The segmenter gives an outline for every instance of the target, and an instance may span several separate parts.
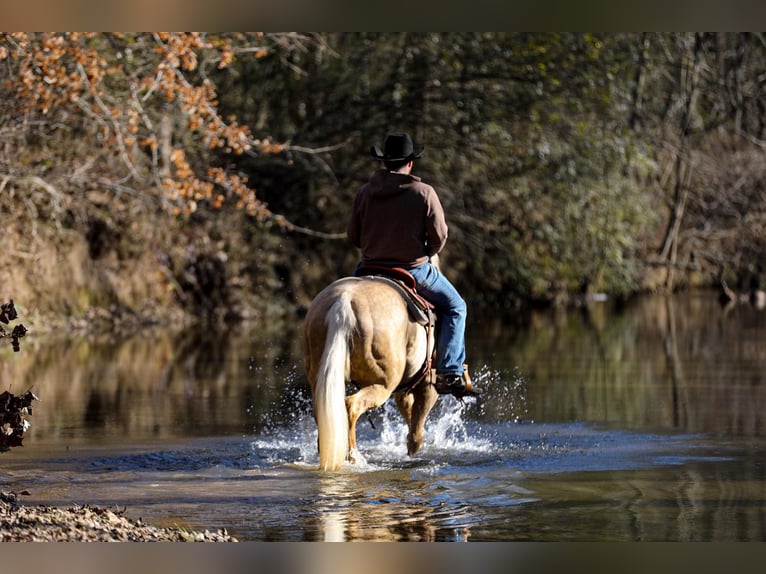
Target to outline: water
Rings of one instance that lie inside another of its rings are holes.
[[[601,304],[587,311],[534,314],[515,324],[481,321],[468,327],[473,380],[487,392],[478,400],[443,397],[427,421],[425,445],[415,458],[406,456],[406,430],[391,403],[359,420],[359,447],[365,461],[331,476],[317,472],[316,435],[295,338],[273,333],[179,334],[155,333],[125,341],[75,341],[33,344],[10,358],[3,355],[3,373],[18,393],[32,382],[40,400],[23,448],[1,456],[3,490],[30,491],[26,504],[93,504],[126,509],[126,515],[158,525],[227,530],[242,541],[376,541],[753,541],[766,539],[763,415],[765,353],[760,347],[766,330],[762,313],[745,307],[722,311],[709,293],[667,300],[654,297],[617,310]]]
[[[307,420],[296,428],[281,428],[263,436],[194,439],[168,445],[147,445],[132,452],[111,452],[115,447],[48,459],[37,473],[25,473],[19,483],[49,503],[62,504],[74,501],[129,509],[128,514],[160,525],[196,528],[224,528],[242,540],[411,540],[630,540],[652,535],[647,524],[635,531],[636,516],[648,508],[674,522],[685,519],[693,530],[693,497],[685,510],[679,495],[685,490],[703,489],[703,474],[736,461],[732,453],[724,457],[699,437],[637,434],[593,428],[583,424],[545,424],[523,423],[479,425],[465,421],[467,413],[450,398],[450,403],[430,430],[429,441],[415,458],[404,457],[406,428],[395,421],[393,409],[386,409],[375,428],[362,424],[359,440],[367,462],[331,476],[316,472],[315,437]]]

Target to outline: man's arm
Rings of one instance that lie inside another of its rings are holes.
[[[431,193],[428,194],[426,217],[426,233],[428,242],[427,253],[430,256],[436,255],[442,250],[446,243],[448,235],[448,228],[443,207],[435,191],[431,188]]]

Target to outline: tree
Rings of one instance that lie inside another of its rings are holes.
[[[262,34],[247,36],[219,36],[196,33],[102,34],[61,33],[55,34],[4,33],[0,38],[0,59],[7,63],[4,87],[15,107],[14,112],[27,120],[41,118],[51,126],[58,122],[73,123],[119,157],[126,172],[125,177],[137,186],[150,186],[158,191],[161,205],[170,212],[193,213],[201,200],[220,206],[228,195],[251,214],[267,215],[268,211],[241,177],[218,167],[211,167],[201,173],[189,158],[200,155],[201,149],[189,145],[199,138],[207,149],[232,154],[275,152],[281,149],[266,137],[257,138],[234,118],[224,119],[218,111],[216,88],[206,77],[208,67],[227,68],[237,53],[250,52],[257,58],[268,51],[268,47],[253,48],[265,40]]]
[[[666,269],[665,286],[669,291],[688,282],[688,270],[705,273],[706,277],[717,278],[727,271],[737,283],[757,282],[764,265],[761,235],[764,207],[762,183],[764,164],[762,157],[764,123],[763,64],[766,45],[761,34],[688,33],[648,35],[646,55],[646,82],[657,87],[653,92],[645,91],[638,102],[644,111],[642,125],[645,138],[658,141],[652,151],[657,163],[656,177],[652,185],[664,202],[665,230],[656,247],[660,265]]]
[[[273,142],[264,129],[257,132],[219,111],[218,91],[210,75],[224,73],[235,59],[261,60],[271,49],[287,53],[299,39],[299,35],[170,33],[133,34],[33,33],[0,33],[0,83],[3,154],[0,187],[10,191],[0,196],[0,216],[9,216],[10,226],[27,237],[26,248],[15,253],[20,257],[36,259],[44,245],[71,250],[72,230],[85,236],[91,259],[103,265],[110,253],[116,253],[118,267],[108,271],[116,274],[129,268],[124,261],[156,256],[160,280],[190,309],[201,308],[183,290],[200,290],[201,280],[184,282],[190,271],[205,268],[205,263],[222,258],[219,243],[209,246],[210,235],[221,234],[210,226],[210,214],[231,207],[250,221],[284,228],[290,225],[284,217],[276,217],[231,159],[280,153],[286,147]],[[114,280],[95,269],[91,283],[110,293],[73,292],[68,303],[70,308],[96,304],[137,308],[137,299],[150,295],[155,302],[164,295],[165,286],[136,286],[130,302],[120,292],[127,281]],[[219,288],[229,281],[212,281],[207,284]],[[176,216],[155,224],[160,214]],[[185,235],[189,245],[177,241],[180,233]]]

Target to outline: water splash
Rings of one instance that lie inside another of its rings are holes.
[[[469,431],[470,415],[473,409],[481,408],[481,403],[479,399],[466,399],[462,402],[451,397],[443,397],[433,410],[426,426],[426,448],[432,448],[465,451],[486,452],[492,448],[492,444],[480,436]]]
[[[527,381],[520,369],[517,365],[511,373],[494,369],[485,364],[472,374],[472,378],[476,386],[483,390],[484,396],[480,403],[479,413],[482,420],[519,422],[526,419],[528,413],[527,402]]]
[[[407,455],[407,438],[408,429],[392,400],[360,420],[357,427],[358,447],[355,457],[357,463],[352,470],[374,470],[400,468],[414,464],[422,464],[437,455],[440,462],[448,452],[449,458],[458,457],[467,453],[487,453],[493,450],[492,442],[471,430],[470,421],[466,418],[469,411],[468,407],[451,397],[444,397],[433,410],[426,424],[426,439],[420,453],[413,459]],[[252,449],[261,463],[266,465],[285,464],[297,464],[314,465],[318,463],[316,426],[308,409],[287,425],[271,426],[252,442]]]
[[[407,428],[392,399],[379,408],[364,414],[357,423],[357,465],[352,466],[354,470],[390,469],[432,464],[470,464],[483,460],[496,458],[508,445],[508,426],[518,422],[526,415],[526,380],[517,368],[511,375],[484,365],[471,374],[475,382],[484,393],[481,397],[458,400],[450,396],[442,396],[426,420],[424,445],[414,458],[407,455]],[[261,465],[296,464],[309,466],[318,464],[316,424],[311,413],[311,396],[294,366],[285,381],[284,391],[261,418],[257,437],[252,443],[252,449]]]

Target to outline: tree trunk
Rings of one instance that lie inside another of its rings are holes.
[[[677,262],[683,216],[689,192],[689,184],[693,170],[690,150],[689,137],[693,115],[698,95],[698,89],[702,60],[701,38],[697,33],[692,36],[687,36],[684,43],[680,75],[680,94],[683,104],[679,126],[679,143],[674,166],[675,178],[671,211],[659,257],[667,262],[666,289],[672,290],[675,283],[674,267]]]

